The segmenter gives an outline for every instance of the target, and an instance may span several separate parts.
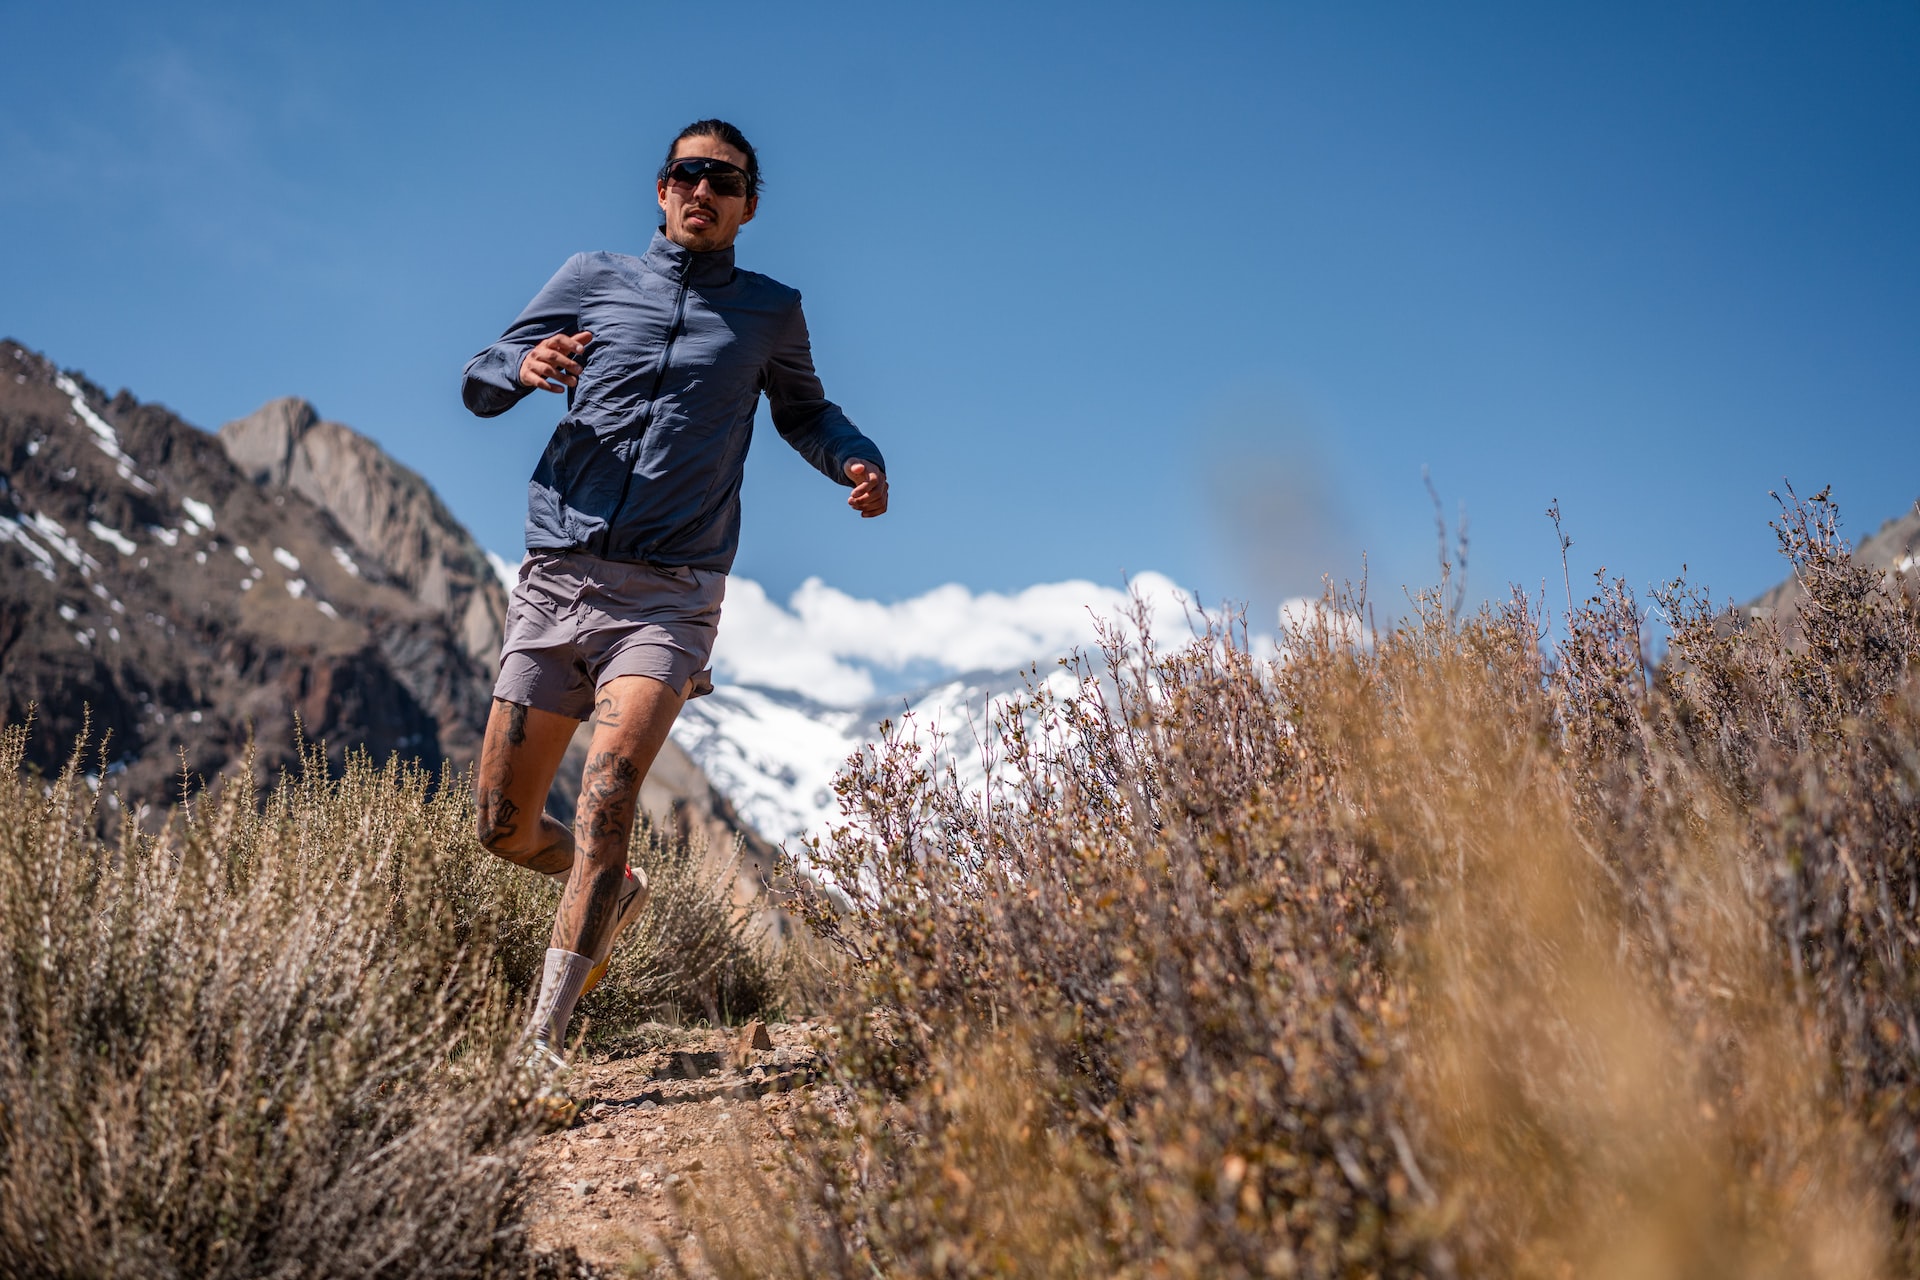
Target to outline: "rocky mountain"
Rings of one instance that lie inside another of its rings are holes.
[[[341,424],[320,420],[314,407],[302,399],[275,399],[247,417],[225,424],[217,435],[229,459],[255,484],[302,497],[326,513],[419,602],[446,618],[463,653],[495,673],[507,594],[487,556],[421,477],[396,462],[372,441]]]
[[[0,720],[15,725],[32,717],[29,758],[44,771],[58,770],[87,723],[100,747],[86,766],[132,804],[160,807],[237,764],[250,738],[261,782],[296,758],[296,726],[337,764],[350,747],[463,769],[476,755],[489,709],[507,593],[489,559],[423,480],[348,427],[325,421],[303,400],[277,400],[211,435],[124,391],[112,396],[15,342],[0,342]],[[723,848],[744,832],[757,865],[767,852],[687,755],[669,743],[641,796],[654,820],[705,832]],[[569,817],[584,733],[554,805]]]
[[[941,680],[911,692],[875,698],[852,707],[826,705],[789,690],[745,684],[717,683],[713,694],[689,703],[674,729],[674,737],[748,823],[769,838],[795,847],[795,838],[823,832],[840,818],[832,781],[850,755],[878,738],[881,722],[890,721],[944,764],[950,762],[965,785],[978,787],[987,777],[988,764],[980,743],[991,736],[994,718],[1039,675],[1014,670],[970,672]],[[1078,686],[1066,673],[1055,668],[1043,678],[1065,692]]]

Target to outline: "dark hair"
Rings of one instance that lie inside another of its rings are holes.
[[[752,145],[735,125],[723,120],[710,118],[696,121],[682,129],[673,140],[657,176],[657,181],[664,182],[675,156],[679,142],[689,138],[702,137],[715,139],[740,152],[746,157],[747,195],[749,199],[757,197],[760,181],[760,173],[756,154]]]

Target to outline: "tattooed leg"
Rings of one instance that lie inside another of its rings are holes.
[[[628,847],[642,783],[684,701],[684,693],[649,677],[630,676],[615,679],[602,686],[592,744],[584,774],[574,837],[579,856],[554,925],[551,946],[581,954],[594,954],[611,928],[626,879]]]
[[[579,723],[573,719],[495,699],[475,780],[476,836],[484,848],[509,861],[548,874],[567,871],[574,860],[574,841],[569,829],[544,813],[544,803],[560,761]]]

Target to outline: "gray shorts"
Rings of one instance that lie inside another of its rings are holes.
[[[500,673],[493,694],[499,699],[582,720],[591,717],[597,688],[618,676],[646,675],[697,696],[712,691],[709,663],[725,590],[724,572],[606,560],[579,551],[530,551],[509,598]]]

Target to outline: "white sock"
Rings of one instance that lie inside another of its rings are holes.
[[[594,965],[589,956],[556,948],[546,950],[541,990],[527,1030],[535,1042],[556,1053],[563,1047],[566,1028],[585,981]]]

